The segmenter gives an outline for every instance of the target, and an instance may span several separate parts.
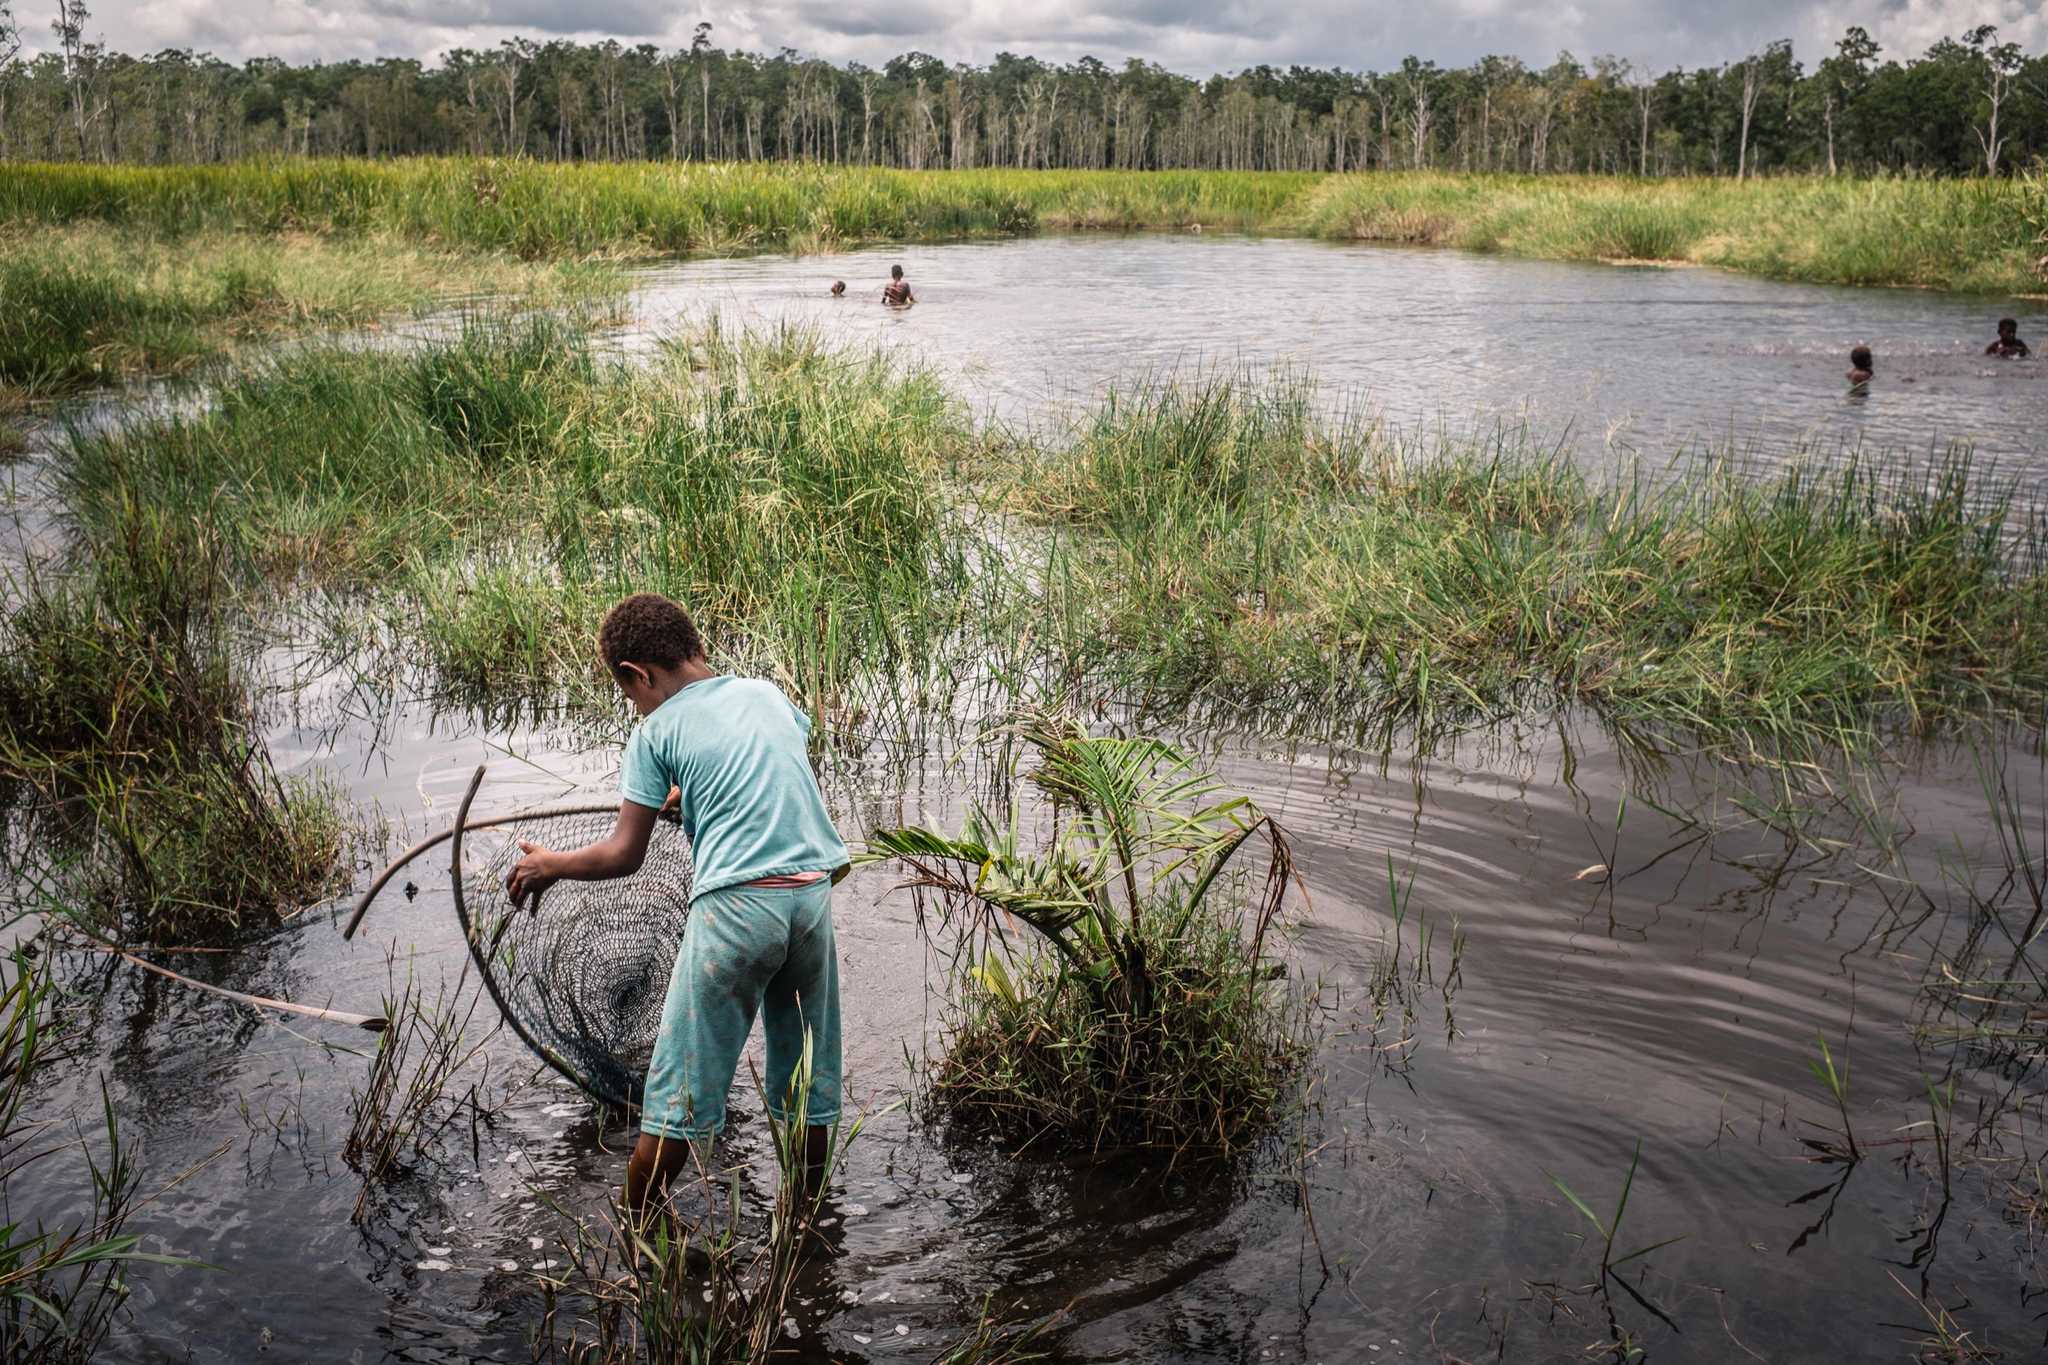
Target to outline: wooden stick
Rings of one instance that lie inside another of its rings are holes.
[[[389,1028],[389,1020],[385,1017],[359,1014],[252,995],[193,979],[146,960],[128,951],[98,939],[73,925],[68,927],[87,938],[91,947],[118,957],[136,966],[188,987],[219,995],[249,1007],[276,1010],[360,1028],[373,1033],[381,1033]]]

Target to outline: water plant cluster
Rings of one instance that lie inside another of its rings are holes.
[[[0,844],[18,904],[140,942],[212,941],[270,927],[333,890],[360,830],[328,784],[314,778],[277,775],[256,720],[252,658],[206,522],[166,516],[130,501],[120,525],[79,573],[31,569],[10,584],[0,627]]]
[[[1155,739],[1090,735],[1067,716],[1030,715],[1005,727],[1028,759],[1023,781],[1048,807],[1036,821],[1014,799],[1009,810],[978,810],[957,837],[921,825],[871,831],[865,857],[890,862],[960,954],[958,1011],[929,1092],[936,1111],[965,1126],[995,1131],[1014,1142],[1229,1153],[1268,1131],[1291,1097],[1314,1036],[1295,989],[1268,950],[1279,947],[1276,925],[1296,878],[1286,833],[1245,797],[1229,795],[1187,755]],[[1267,856],[1262,877],[1241,876],[1236,856],[1261,841]]]
[[[813,252],[866,241],[931,239],[1066,229],[1233,229],[1299,233],[1331,239],[1431,243],[1564,260],[1652,260],[1714,265],[1788,280],[2014,291],[2038,288],[2048,250],[2048,187],[2037,173],[1983,180],[1785,176],[1758,181],[1386,171],[1367,175],[1230,171],[897,170],[784,163],[576,164],[452,157],[383,162],[301,159],[190,167],[13,164],[0,170],[0,221],[18,231],[91,222],[166,240],[196,234],[314,234],[335,247],[366,237],[411,242],[424,249],[505,253],[529,260],[666,255],[774,248]]]
[[[644,367],[598,358],[570,323],[483,323],[409,353],[320,350],[250,369],[223,388],[213,409],[77,438],[59,476],[70,515],[95,542],[124,535],[137,505],[181,525],[211,519],[224,577],[279,602],[310,583],[351,602],[346,619],[390,626],[444,695],[609,709],[582,646],[605,605],[635,586],[668,592],[698,610],[728,655],[781,676],[821,718],[851,725],[893,696],[933,699],[975,681],[1042,702],[1102,690],[1164,710],[1350,718],[1362,730],[1459,728],[1533,707],[1584,705],[1616,721],[1768,747],[1830,742],[1989,712],[2027,714],[2048,687],[2048,638],[2034,525],[2008,486],[1956,452],[1922,464],[1814,460],[1762,478],[1713,459],[1666,476],[1598,477],[1508,431],[1482,443],[1394,435],[1363,413],[1332,412],[1305,383],[1229,374],[1187,376],[1112,395],[1070,429],[1031,439],[976,431],[932,376],[797,334],[680,336]]]

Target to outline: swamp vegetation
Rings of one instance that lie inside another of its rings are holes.
[[[78,436],[58,475],[67,513],[89,544],[126,545],[138,518],[219,540],[198,562],[238,599],[282,603],[315,588],[336,629],[388,649],[430,691],[483,703],[607,713],[611,705],[582,648],[607,604],[637,586],[690,602],[729,657],[780,678],[821,719],[916,709],[978,680],[1051,705],[1104,691],[1175,715],[1316,716],[1343,733],[1445,732],[1532,709],[1581,706],[1626,727],[1672,727],[1731,749],[1792,755],[1971,716],[2034,716],[2048,691],[2048,616],[2036,523],[2005,480],[1979,473],[1965,451],[1925,461],[1814,460],[1760,484],[1720,465],[1674,479],[1594,474],[1541,447],[1418,442],[1319,403],[1310,385],[1222,374],[1115,394],[1054,438],[977,431],[932,376],[874,354],[844,354],[805,334],[678,336],[646,365],[602,358],[572,323],[477,321],[456,338],[405,353],[313,348],[236,375],[207,410]],[[689,528],[691,555],[671,552],[677,526]]]
[[[498,730],[537,723],[613,740],[625,720],[587,645],[606,606],[631,590],[660,590],[691,606],[725,666],[775,678],[815,719],[821,769],[920,747],[937,717],[998,757],[951,824],[906,805],[863,815],[868,854],[916,887],[919,932],[942,953],[947,1004],[916,1100],[946,1140],[1116,1161],[1136,1151],[1233,1182],[1275,1163],[1308,1211],[1320,1155],[1302,1149],[1332,1020],[1363,1039],[1372,1073],[1396,1079],[1439,1006],[1448,1037],[1468,938],[1390,854],[1362,880],[1387,924],[1360,1002],[1303,979],[1289,939],[1312,922],[1293,835],[1175,735],[1258,735],[1431,754],[1476,730],[1582,721],[1617,740],[1627,781],[1616,809],[1584,814],[1601,862],[1578,873],[1594,896],[1667,858],[1626,859],[1632,793],[1683,761],[1731,772],[1726,810],[1656,812],[1710,849],[1723,832],[1780,848],[1790,882],[1853,878],[1887,904],[1879,951],[1927,955],[1920,1030],[1960,1058],[1904,1129],[1865,1133],[1843,1042],[1823,1042],[1800,1105],[1807,1158],[1835,1178],[1821,1227],[1860,1164],[1893,1152],[1917,1198],[1976,1180],[2029,1237],[2045,1203],[2020,1131],[2039,1102],[2041,835],[2007,750],[2035,742],[2048,688],[2048,612],[2038,514],[2016,481],[1955,448],[1918,459],[1805,451],[1762,477],[1731,455],[1673,469],[1595,466],[1505,428],[1490,440],[1407,433],[1301,377],[1226,368],[1122,383],[1076,414],[1027,430],[979,421],[937,372],[797,329],[685,328],[629,360],[607,337],[604,299],[569,294],[541,315],[486,307],[403,349],[316,340],[220,369],[203,399],[65,427],[40,468],[63,549],[12,568],[0,639],[0,768],[16,904],[47,919],[39,946],[78,930],[167,949],[241,947],[289,931],[361,869],[363,817],[327,778],[281,772],[263,739],[280,653],[355,695],[420,697]],[[765,1215],[714,1189],[730,1216],[696,1235],[562,1210],[561,1255],[506,1262],[541,1294],[535,1355],[564,1361],[761,1360],[806,1310],[802,1244],[838,1217],[793,1182],[797,1130],[774,1130]],[[303,232],[313,244],[427,242],[548,261],[676,244],[634,225],[659,195],[634,177],[709,173],[612,167],[620,217],[518,234],[497,203],[551,202],[556,167],[471,167],[436,199],[445,165],[311,164],[202,173],[291,200],[258,212],[193,181],[142,228],[115,213],[81,234]],[[433,1181],[484,1180],[497,1096],[528,1082],[491,1071],[469,997],[391,957],[387,1016],[340,1144],[362,1237],[419,1203],[445,1232]],[[1514,1316],[1479,1295],[1480,1336],[1605,1315],[1599,1350],[1626,1359],[1659,1327],[1713,1313],[1650,1272],[1673,1242],[1646,1231],[1637,1179],[1662,1153],[1641,1147],[1623,1169],[1562,1168],[1555,1186],[1594,1232],[1598,1280],[1527,1282]],[[1864,778],[1923,742],[1978,754],[1999,865],[1924,860]],[[772,179],[789,198],[746,242],[829,246],[807,197],[846,192],[847,241],[959,210],[917,176],[749,169],[740,222]],[[980,1319],[944,1360],[1022,1360],[1064,1304],[980,1300]],[[1413,202],[1332,205],[1351,185],[1245,181],[1244,211],[1266,221],[1306,194],[1366,236],[1440,192],[1418,177]],[[1966,1308],[1923,1280],[1903,1290],[1936,1358],[1972,1359]],[[1298,1256],[1351,1284],[1341,1238],[1306,1215]],[[1959,1129],[1957,1081],[2006,1074],[2012,1092]],[[118,1220],[92,1214],[75,1243],[124,1255]],[[990,196],[1050,183],[989,172]],[[740,231],[711,204],[689,231]],[[425,177],[387,202],[377,177]],[[1223,194],[1226,182],[1186,176],[1187,195]]]
[[[390,162],[294,159],[193,167],[10,164],[0,176],[0,229],[16,235],[67,229],[64,250],[11,267],[53,294],[52,321],[83,305],[70,296],[107,272],[92,248],[110,231],[143,244],[147,261],[184,242],[218,265],[151,266],[123,303],[141,325],[166,306],[199,320],[237,280],[257,285],[242,313],[335,314],[371,302],[335,283],[336,268],[371,243],[404,247],[381,283],[387,306],[407,306],[434,272],[447,288],[560,290],[596,283],[507,261],[567,263],[762,250],[825,252],[864,242],[1017,235],[1042,230],[1249,230],[1351,240],[1421,243],[1569,261],[1645,260],[1710,265],[1786,280],[2016,292],[2038,291],[2048,277],[2048,182],[2036,171],[2001,179],[1788,176],[1748,181],[1394,171],[1342,174],[1223,171],[910,171],[781,163],[600,165],[469,158],[424,158]]]

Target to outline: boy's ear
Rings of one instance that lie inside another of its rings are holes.
[[[616,666],[615,675],[622,684],[635,683],[641,686],[651,686],[651,677],[646,668],[639,664],[628,661],[622,661]]]

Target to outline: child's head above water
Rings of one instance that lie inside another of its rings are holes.
[[[1997,326],[1997,332],[2000,339],[2007,339],[2015,337],[2017,333],[2017,324],[2016,319],[2008,317],[1999,319]]]
[[[891,278],[900,280],[904,274],[903,268],[899,265],[893,265],[891,268]]]
[[[840,280],[833,283],[830,288],[830,293],[836,297],[844,294],[846,287],[844,280]]]
[[[654,671],[672,671],[704,656],[703,641],[692,619],[680,605],[660,594],[642,593],[624,598],[607,613],[599,632],[599,651],[608,672],[638,708],[655,683]]]
[[[1870,372],[1874,370],[1872,352],[1868,346],[1859,345],[1852,348],[1850,355],[1851,364],[1854,369]]]

